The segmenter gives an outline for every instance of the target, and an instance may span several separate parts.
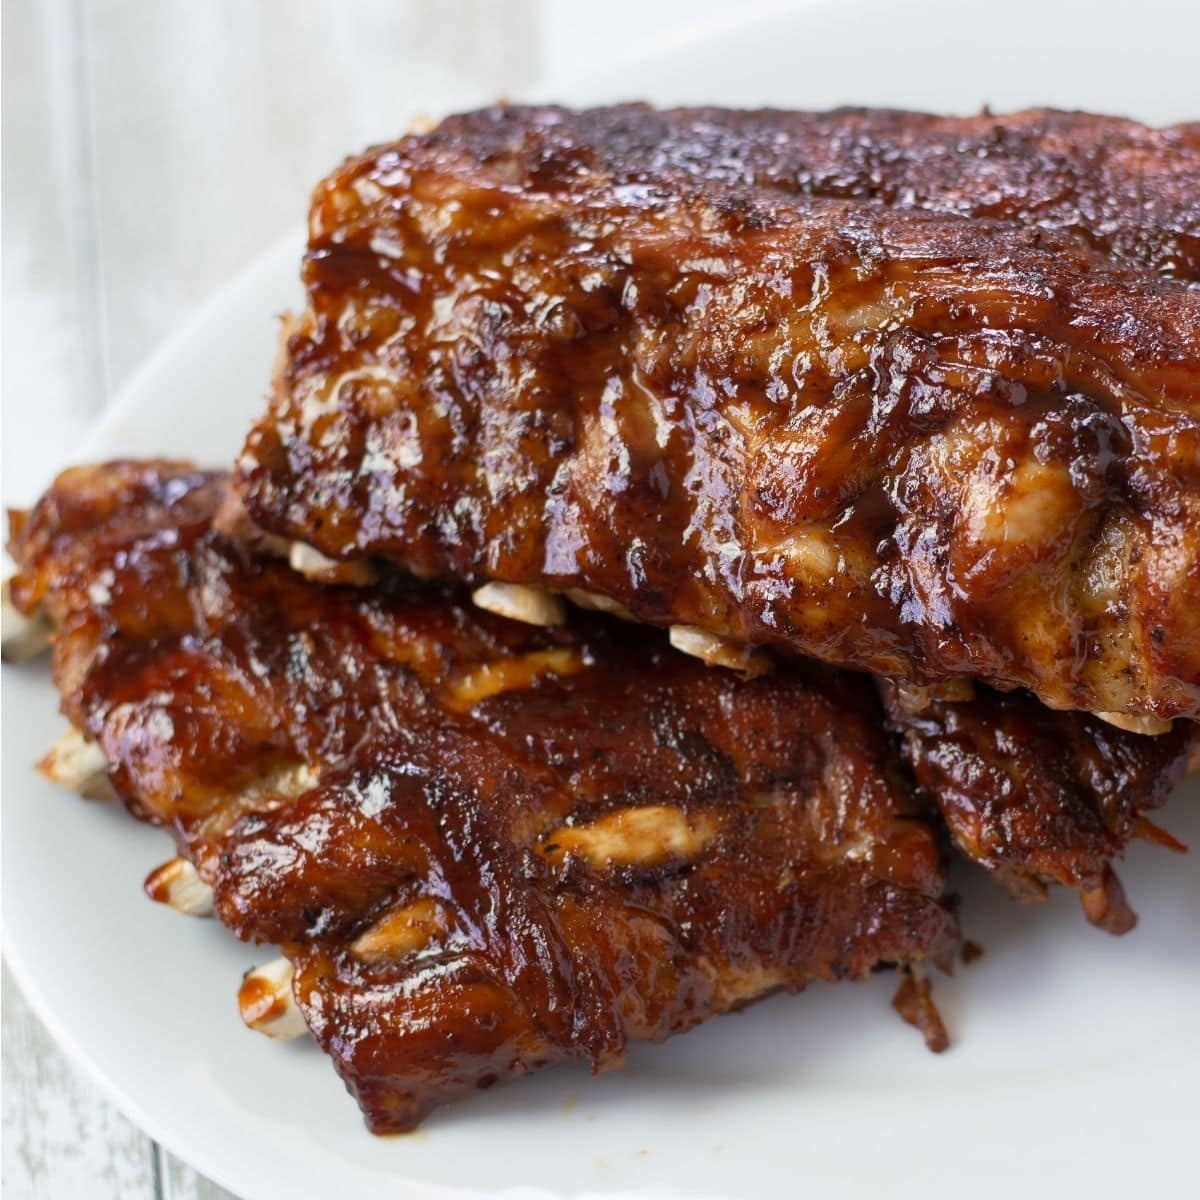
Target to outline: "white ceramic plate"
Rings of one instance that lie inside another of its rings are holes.
[[[592,1080],[581,1069],[561,1068],[440,1111],[415,1136],[372,1139],[325,1058],[310,1044],[279,1045],[244,1031],[233,1000],[241,971],[270,953],[241,946],[213,922],[188,921],[143,899],[139,881],[170,850],[165,836],[49,788],[29,768],[62,729],[44,662],[3,672],[3,905],[7,954],[23,988],[57,1037],[138,1124],[176,1153],[248,1200],[338,1195],[423,1197],[671,1194],[721,1196],[925,1194],[958,1186],[969,1195],[1178,1193],[1193,1176],[1197,1104],[1200,866],[1151,847],[1136,847],[1122,873],[1143,922],[1128,938],[1112,940],[1086,926],[1071,896],[1023,909],[968,871],[961,873],[966,929],[987,951],[982,961],[939,985],[938,999],[957,1043],[945,1057],[932,1057],[889,1009],[891,978],[775,999],[661,1046],[635,1049],[628,1070]],[[552,89],[575,103],[621,98],[822,106],[851,101],[965,110],[1042,102],[1129,113],[1155,122],[1200,115],[1194,60],[1200,29],[1196,6],[1137,0],[1107,22],[1097,7],[1010,0],[998,6],[942,0],[905,6],[842,3],[707,37],[588,84]],[[215,301],[152,360],[75,458],[166,453],[228,463],[263,396],[279,312],[297,302],[298,237],[275,250]],[[1200,841],[1200,788],[1193,781],[1174,798],[1165,823],[1185,840]]]

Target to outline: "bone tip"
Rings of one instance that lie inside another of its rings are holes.
[[[168,906],[181,914],[200,917],[210,916],[214,909],[213,893],[211,887],[203,881],[195,867],[188,859],[177,857],[154,869],[146,878],[144,888],[149,898]]]
[[[393,910],[374,923],[351,944],[351,952],[361,961],[370,962],[399,959],[418,952],[443,939],[448,930],[448,921],[440,903],[435,899],[423,898],[413,903]]]
[[[312,581],[335,585],[370,586],[376,582],[377,575],[371,564],[366,559],[340,560],[331,558],[303,542],[292,542],[288,552],[288,561],[291,568],[299,574]]]
[[[565,591],[566,597],[578,607],[611,615],[627,620],[633,620],[633,614],[623,604],[605,595],[588,591],[583,589],[570,588]]]
[[[15,664],[31,660],[50,646],[50,624],[41,612],[28,617],[14,605],[11,598],[11,580],[6,580],[3,584],[0,606],[0,657],[3,661]]]
[[[101,748],[73,727],[67,731],[37,765],[39,772],[51,782],[91,800],[106,801],[115,798],[109,778],[107,761]]]
[[[1193,743],[1192,747],[1189,752],[1185,764],[1185,771],[1189,774],[1200,772],[1200,738],[1197,738]]]
[[[964,703],[972,701],[975,696],[974,682],[965,678],[953,678],[931,685],[921,685],[901,681],[894,684],[896,702],[901,711],[909,715],[920,715],[928,711],[934,702]]]
[[[674,648],[687,655],[698,658],[710,666],[719,666],[741,673],[749,679],[762,674],[771,668],[771,658],[764,652],[719,636],[694,626],[674,625],[669,628],[669,641]]]
[[[556,626],[564,624],[567,618],[566,607],[561,598],[543,589],[520,584],[490,582],[473,591],[472,598],[476,606],[484,610],[506,618],[537,626]]]
[[[1101,720],[1117,728],[1129,732],[1149,736],[1157,736],[1170,732],[1174,726],[1172,721],[1148,715],[1131,714],[1099,711],[1095,715]]]
[[[292,985],[294,972],[291,963],[283,956],[248,972],[244,977],[238,991],[238,1004],[241,1017],[247,1027],[278,1040],[291,1040],[303,1036],[308,1030],[294,997]]]

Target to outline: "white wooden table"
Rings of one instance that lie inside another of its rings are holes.
[[[302,219],[310,186],[346,153],[398,133],[414,115],[467,107],[528,88],[547,73],[562,80],[729,16],[723,0],[607,0],[603,8],[555,0],[4,0],[3,57],[3,436],[0,440],[3,502],[23,505],[34,498],[98,412],[148,353],[196,304]],[[136,1200],[228,1197],[129,1124],[61,1055],[6,973],[3,982],[3,1188],[8,1198]],[[741,17],[789,7],[787,0],[739,0]]]

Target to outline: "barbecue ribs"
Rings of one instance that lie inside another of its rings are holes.
[[[1195,126],[1155,131],[1108,119],[1048,112],[957,121],[900,114],[664,113],[628,107],[588,112],[502,108],[462,117],[349,161],[316,190],[304,271],[309,307],[291,326],[268,414],[252,433],[240,463],[241,492],[256,523],[338,560],[387,556],[424,575],[544,585],[660,625],[785,649],[923,686],[969,679],[1030,690],[1051,707],[1086,709],[1150,731],[1200,708],[1200,290],[1194,287],[1200,243],[1200,137]]]
[[[55,672],[68,716],[100,752],[114,786],[136,815],[168,827],[211,891],[218,916],[242,938],[279,942],[295,967],[295,1002],[378,1132],[409,1128],[435,1103],[571,1055],[603,1068],[618,1062],[628,1041],[656,1040],[778,988],[799,989],[810,979],[860,979],[879,963],[947,962],[958,939],[936,832],[895,770],[869,682],[808,666],[748,681],[674,652],[659,635],[602,617],[583,617],[569,629],[537,629],[479,612],[447,588],[388,577],[370,589],[319,586],[212,530],[225,480],[179,464],[123,463],[65,473],[29,516],[15,518],[11,549],[21,566],[11,592],[19,610],[44,612],[56,631]],[[258,975],[243,1004],[268,1025],[280,996]],[[917,1008],[933,1043],[944,1037],[931,1007]],[[152,875],[151,890],[170,889],[176,865]]]
[[[946,961],[957,936],[933,829],[882,734],[882,714],[866,681],[818,666],[791,664],[749,680],[671,651],[653,631],[581,613],[569,628],[538,629],[482,613],[453,589],[387,575],[371,588],[311,584],[254,545],[252,530],[235,540],[213,527],[227,499],[227,479],[180,464],[127,462],[66,472],[31,513],[13,515],[14,603],[55,628],[55,673],[92,789],[103,771],[136,816],[168,827],[196,872],[175,861],[152,874],[147,889],[189,911],[212,908],[240,938],[281,943],[294,966],[298,1007],[378,1131],[407,1127],[438,1101],[571,1054],[608,1066],[631,1039],[658,1038],[776,987],[800,988],[807,978],[859,978],[877,962]],[[973,702],[909,714],[889,690],[891,720],[905,722],[921,782],[946,815],[960,847],[1023,892],[1053,880],[1092,890],[1091,917],[1116,929],[1127,911],[1112,895],[1108,862],[1160,797],[1187,744],[1181,727],[1163,738],[1138,737],[1063,713],[1052,718],[1073,750],[1012,759],[1010,713],[1036,704],[981,692]],[[256,974],[243,989],[248,1020],[270,1028],[290,975],[269,986]],[[943,1035],[917,979],[908,1014],[935,1042]],[[1021,768],[1030,782],[1015,791],[1008,775]]]
[[[1156,738],[1128,733],[1087,714],[1052,712],[1025,693],[1002,694],[982,689],[971,699],[954,702],[932,699],[920,709],[906,702],[899,688],[881,683],[889,723],[900,736],[900,750],[922,790],[933,800],[957,847],[1020,898],[1041,899],[1049,883],[1077,888],[1089,920],[1112,933],[1126,933],[1137,921],[1111,865],[1132,837],[1143,837],[1177,850],[1185,847],[1149,821],[1145,813],[1161,805],[1200,744],[1200,730],[1191,722],[1176,722],[1172,730]]]

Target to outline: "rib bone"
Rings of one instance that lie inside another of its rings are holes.
[[[424,948],[433,941],[444,936],[448,927],[445,912],[436,900],[426,898],[390,912],[372,926],[352,943],[351,950],[357,958],[366,961],[376,961],[388,958],[401,958]]]
[[[73,728],[67,731],[37,765],[39,772],[50,781],[91,800],[106,801],[114,799],[114,794],[108,775],[107,760],[99,746],[87,740],[82,733]]]
[[[548,674],[567,676],[576,674],[588,665],[579,651],[564,647],[558,647],[485,663],[461,676],[451,685],[447,699],[448,706],[458,711],[465,711],[488,697],[508,691],[530,688],[541,676]]]
[[[682,652],[700,659],[710,666],[720,666],[740,672],[750,678],[770,670],[770,660],[764,652],[755,650],[748,646],[719,637],[697,627],[678,625],[672,625],[669,632],[670,644]]]
[[[513,620],[537,626],[557,626],[566,622],[566,609],[562,599],[543,589],[518,584],[491,582],[473,591],[472,599],[479,608]]]
[[[1079,892],[1081,903],[1086,916],[1091,923],[1113,934],[1120,935],[1128,932],[1137,924],[1137,916],[1128,904],[1123,887],[1110,865],[1106,865],[1101,875],[1097,880],[1080,887]]]
[[[377,573],[370,563],[364,559],[344,561],[332,559],[303,542],[293,542],[289,548],[288,558],[291,568],[308,579],[329,584],[342,584],[354,586],[369,586],[376,582]]]
[[[19,611],[11,601],[11,581],[4,581],[0,611],[0,656],[5,662],[18,663],[29,660],[48,648],[50,641],[51,626],[45,615],[39,612],[30,617]]]
[[[436,126],[437,122],[427,113],[421,113],[414,117],[410,122],[405,131],[409,135],[430,133]]]
[[[1172,721],[1146,715],[1135,715],[1116,712],[1097,712],[1095,715],[1112,726],[1129,732],[1152,736],[1156,736],[1170,732],[1173,726]]]
[[[896,684],[897,701],[904,712],[914,715],[926,712],[933,701],[968,702],[974,700],[975,692],[973,681],[965,678],[954,678],[931,685],[920,685],[902,682]]]
[[[601,612],[629,620],[633,619],[632,615],[626,607],[619,602],[607,596],[582,589],[571,588],[565,590],[565,594],[577,607]]]
[[[568,853],[580,857],[595,867],[602,868],[612,865],[650,867],[672,859],[695,860],[716,834],[719,824],[707,813],[691,819],[679,808],[657,805],[624,809],[607,814],[591,824],[561,827],[544,838],[540,847],[542,853],[552,860],[559,860]]]
[[[213,892],[210,886],[203,881],[193,864],[185,858],[176,857],[153,870],[146,878],[144,888],[148,896],[157,902],[162,903],[185,915],[204,917],[212,915],[214,908]]]
[[[308,1028],[295,1001],[292,989],[293,967],[285,957],[281,957],[246,973],[238,992],[238,1004],[242,1019],[249,1028],[278,1040],[292,1040],[305,1034]]]

